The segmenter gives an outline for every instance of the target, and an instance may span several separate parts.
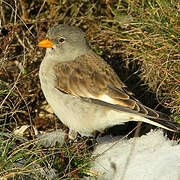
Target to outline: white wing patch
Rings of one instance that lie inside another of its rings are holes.
[[[96,99],[103,101],[107,103],[114,104],[118,104],[118,102],[117,102],[113,99],[107,95],[106,94],[96,97],[98,96],[93,96],[89,94],[88,96],[86,93],[86,97]]]
[[[107,95],[105,94],[97,98],[98,99],[108,103],[115,104],[114,100],[110,97]]]

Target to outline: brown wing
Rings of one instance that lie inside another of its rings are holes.
[[[169,118],[163,114],[153,110],[143,105],[137,100],[133,98],[131,93],[126,90],[126,87],[118,77],[111,67],[102,59],[92,51],[89,51],[86,55],[82,55],[73,61],[65,62],[57,64],[54,68],[56,76],[56,88],[63,92],[77,96],[80,96],[85,98],[91,98],[94,103],[101,103],[105,102],[105,104],[111,106],[115,109],[121,109],[131,113],[136,113],[140,114],[145,117],[155,119],[155,118],[167,120],[171,118]]]

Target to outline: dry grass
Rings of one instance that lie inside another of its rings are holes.
[[[78,26],[86,30],[88,39],[92,48],[112,65],[120,76],[141,101],[154,108],[160,104],[162,105],[158,110],[164,111],[163,107],[169,108],[174,114],[180,112],[180,48],[179,44],[180,34],[180,11],[180,4],[178,0],[158,1],[160,0],[149,1],[127,0],[121,1],[111,0],[96,1],[78,0],[67,1],[57,0],[38,0],[34,1],[30,0],[0,0],[0,28],[1,32],[0,41],[0,128],[2,132],[11,134],[12,130],[16,127],[25,124],[30,124],[34,125],[40,130],[46,130],[50,128],[66,128],[53,115],[49,116],[49,114],[44,107],[45,100],[41,91],[38,76],[38,71],[41,60],[44,55],[44,51],[40,49],[35,45],[45,36],[48,29],[57,24],[61,23],[65,23]],[[25,150],[26,144],[21,144],[22,148],[14,152],[13,148],[17,145],[16,141],[12,137],[6,138],[2,134],[0,153],[6,154],[5,161],[12,163],[10,166],[7,162],[5,165],[0,164],[1,172],[1,176],[8,174],[20,172],[13,166],[13,162],[14,153],[21,157],[23,153],[27,153],[38,152],[32,156],[33,161],[29,160],[26,162],[33,162],[33,167],[41,167],[42,163],[37,163],[44,156],[42,148],[37,147],[30,143],[31,150]],[[59,157],[54,151],[49,153],[45,152],[46,156],[50,157],[54,160]],[[26,171],[21,171],[23,175],[32,166],[27,163],[24,167]],[[46,159],[43,163],[47,165],[52,162]],[[69,169],[70,173],[78,164]],[[66,177],[68,173],[64,169],[64,173]],[[7,151],[2,151],[8,147]],[[65,162],[64,166],[68,165]],[[8,145],[12,141],[12,144]]]
[[[84,172],[90,167],[89,162],[91,161],[90,154],[85,141],[81,139],[78,143],[66,144],[62,146],[60,144],[56,144],[56,146],[46,148],[40,145],[37,140],[28,140],[24,138],[15,136],[11,134],[11,135],[6,133],[1,136],[0,141],[1,145],[0,150],[1,157],[0,158],[0,177],[4,179],[8,178],[13,179],[56,179],[65,179],[82,178],[85,174]]]

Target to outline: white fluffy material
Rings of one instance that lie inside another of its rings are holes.
[[[99,180],[161,180],[180,180],[180,145],[178,145],[176,141],[170,140],[165,137],[160,129],[159,131],[152,131],[146,135],[136,138],[122,140],[120,139],[115,141],[107,142],[107,141],[102,143],[97,146],[93,154],[95,155],[99,155],[93,163],[92,172],[97,172],[101,174],[96,178]],[[88,179],[93,179],[92,177]]]

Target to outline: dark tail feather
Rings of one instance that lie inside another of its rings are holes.
[[[154,119],[149,119],[155,123],[153,123],[152,124],[156,123],[155,124],[158,123],[156,124],[160,124],[156,126],[158,126],[173,132],[179,132],[180,134],[180,124],[177,123],[171,119],[172,120],[168,120]]]

